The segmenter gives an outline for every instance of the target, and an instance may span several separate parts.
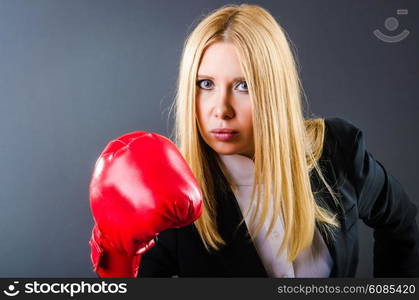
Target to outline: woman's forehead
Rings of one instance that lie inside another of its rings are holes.
[[[198,77],[204,77],[212,79],[219,78],[234,79],[232,80],[240,79],[244,78],[242,70],[240,64],[238,55],[235,47],[232,43],[222,42],[218,42],[211,45],[204,51],[202,59],[200,65],[198,69]]]

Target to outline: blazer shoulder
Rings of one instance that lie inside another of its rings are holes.
[[[348,157],[358,148],[359,138],[360,133],[362,133],[362,130],[352,122],[346,119],[338,117],[328,117],[323,119],[325,124],[324,150],[325,156],[331,156],[335,160],[339,160],[345,165]]]
[[[332,135],[333,138],[337,140],[341,147],[350,147],[353,143],[359,133],[362,130],[352,122],[348,120],[338,117],[329,117],[324,119],[325,123],[326,137]]]

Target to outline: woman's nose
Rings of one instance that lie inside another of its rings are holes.
[[[231,96],[229,90],[226,88],[224,88],[219,90],[219,92],[216,97],[219,98],[216,100],[215,115],[218,118],[226,119],[224,118],[232,118],[234,115],[234,110],[232,106],[231,107],[230,98]]]

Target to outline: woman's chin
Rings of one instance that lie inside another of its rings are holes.
[[[220,155],[230,155],[237,154],[241,151],[235,147],[215,147],[217,148],[213,148],[215,152]]]

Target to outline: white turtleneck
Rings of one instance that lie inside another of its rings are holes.
[[[271,208],[266,222],[256,237],[252,237],[254,244],[267,272],[269,277],[329,277],[333,261],[330,255],[327,247],[318,229],[316,228],[313,242],[311,246],[303,251],[291,264],[286,261],[287,253],[286,249],[276,258],[276,253],[282,240],[284,234],[283,221],[280,213],[278,219],[271,234],[265,239],[272,216],[273,209]],[[250,224],[250,220],[256,205],[255,201],[251,201],[251,192],[254,179],[254,170],[255,166],[253,160],[245,156],[237,154],[231,155],[219,155],[234,181],[238,187],[237,193],[233,190],[244,217],[250,203],[253,203],[251,211],[245,219],[246,224],[249,228]],[[257,218],[254,226],[259,222]]]

